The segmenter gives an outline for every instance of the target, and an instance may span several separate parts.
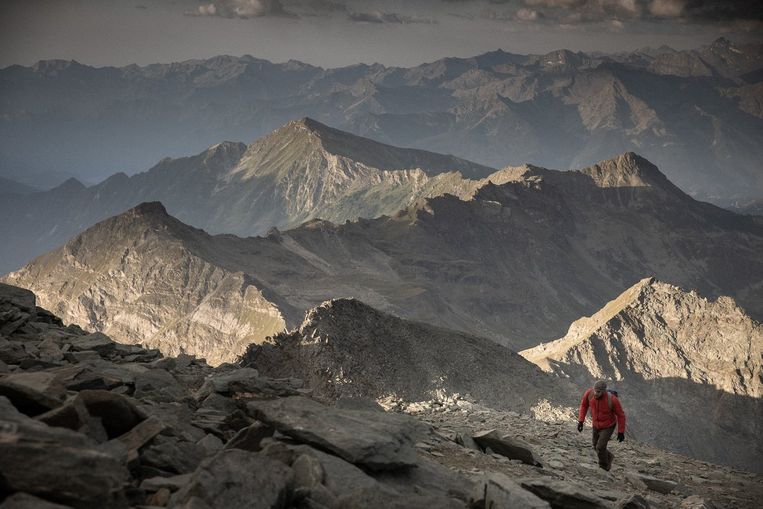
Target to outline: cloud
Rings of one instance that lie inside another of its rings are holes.
[[[648,8],[650,13],[654,16],[667,18],[672,17],[678,17],[683,14],[687,3],[683,0],[655,0],[650,3]]]
[[[621,30],[628,21],[678,21],[684,23],[715,23],[732,22],[737,25],[757,26],[759,21],[763,21],[763,11],[756,0],[517,0],[513,3],[508,0],[442,0],[449,2],[459,2],[465,6],[469,4],[501,4],[505,6],[502,11],[483,10],[481,17],[499,21],[514,21],[563,25],[602,23]]]
[[[196,10],[188,12],[185,14],[199,16],[217,16],[227,18],[241,18],[245,19],[269,16],[296,17],[292,12],[285,10],[280,0],[215,0],[210,3],[206,3],[198,6]]]
[[[405,24],[420,23],[431,24],[436,22],[433,19],[402,15],[397,13],[392,13],[377,11],[371,12],[351,12],[348,14],[348,18],[353,21],[358,22],[382,24],[388,23],[393,24]]]

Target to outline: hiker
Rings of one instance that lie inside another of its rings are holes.
[[[615,393],[608,391],[606,381],[600,380],[595,383],[593,388],[587,390],[583,396],[579,410],[578,431],[582,432],[587,412],[590,406],[593,432],[592,439],[593,446],[597,453],[599,468],[610,471],[614,455],[607,450],[607,445],[614,431],[616,424],[618,429],[617,438],[618,442],[623,442],[626,418],[621,405]]]

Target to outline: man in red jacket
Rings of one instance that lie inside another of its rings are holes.
[[[607,445],[614,431],[616,424],[618,429],[617,440],[621,443],[624,439],[625,425],[626,419],[621,405],[617,396],[607,391],[606,381],[598,380],[592,389],[588,389],[583,396],[579,410],[578,431],[582,432],[587,412],[590,406],[592,419],[593,437],[593,447],[597,452],[599,466],[606,471],[610,471],[614,455],[607,450]]]

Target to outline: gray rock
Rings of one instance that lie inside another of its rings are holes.
[[[43,414],[36,416],[35,419],[50,426],[66,428],[85,434],[92,438],[98,442],[104,442],[108,439],[108,435],[102,424],[100,419],[91,415],[86,407],[82,398],[78,395],[68,400],[59,407]]]
[[[472,507],[479,506],[494,509],[512,509],[516,508],[539,509],[550,509],[552,505],[521,487],[518,483],[514,481],[504,474],[495,472],[485,473],[483,478],[475,486],[471,500]]]
[[[69,509],[72,507],[50,502],[26,493],[16,493],[5,499],[0,505],[0,509]]]
[[[195,508],[258,509],[284,508],[288,504],[294,476],[288,467],[263,455],[235,449],[222,451],[213,457],[202,462],[193,474],[189,482],[174,495],[170,503],[171,507]]]
[[[472,437],[476,443],[485,448],[489,448],[496,453],[511,459],[516,459],[530,465],[540,465],[537,455],[533,451],[532,447],[525,441],[505,435],[502,436],[496,429],[475,433]]]
[[[295,396],[269,401],[257,401],[249,403],[248,408],[256,418],[274,427],[279,431],[297,440],[332,452],[352,463],[376,470],[392,469],[416,465],[416,455],[414,447],[414,436],[416,429],[410,417],[386,413],[344,410],[325,406],[306,398]]]
[[[235,436],[230,439],[225,445],[225,449],[235,448],[250,451],[259,451],[261,448],[261,443],[263,439],[273,436],[274,428],[270,426],[258,421],[245,428],[238,431]]]
[[[667,494],[674,490],[678,485],[677,482],[661,479],[637,472],[629,471],[625,473],[625,475],[627,480],[636,487],[642,489],[646,488],[663,494]]]
[[[148,399],[158,402],[168,402],[181,401],[190,397],[190,393],[167,371],[160,369],[153,369],[134,375],[135,390],[134,397],[140,399]]]
[[[73,351],[95,351],[102,356],[108,355],[116,350],[116,344],[106,335],[100,332],[95,332],[84,336],[71,338],[71,347]]]
[[[215,373],[208,378],[202,386],[197,395],[197,399],[203,399],[213,393],[228,395],[238,392],[255,392],[260,385],[258,370],[251,368],[241,368],[227,373],[219,374]]]
[[[325,477],[325,473],[319,460],[314,456],[307,454],[301,454],[296,458],[291,466],[294,473],[294,482],[296,488],[304,488],[311,489],[318,485],[322,485]]]
[[[183,474],[193,472],[207,456],[207,452],[205,448],[195,443],[182,440],[174,437],[159,435],[147,446],[140,451],[140,462],[142,466],[148,466],[161,471],[176,474]]]
[[[709,500],[706,500],[699,496],[695,495],[692,495],[682,500],[680,508],[685,509],[716,509],[717,506]]]
[[[128,462],[132,462],[138,459],[138,450],[150,441],[167,427],[165,424],[155,417],[152,416],[139,423],[127,432],[115,439],[121,443],[127,448],[128,454]]]
[[[613,509],[648,509],[651,507],[648,501],[642,496],[638,494],[632,494],[628,496],[617,501]]]
[[[30,314],[36,314],[36,295],[31,291],[26,289],[11,285],[0,283],[0,310],[9,309],[13,307]]]
[[[181,474],[179,475],[164,477],[159,476],[146,479],[140,483],[140,488],[148,492],[155,492],[162,488],[166,488],[173,492],[177,491],[187,484],[190,481],[192,474]]]
[[[66,390],[51,372],[34,372],[13,373],[0,377],[0,395],[8,398],[22,413],[32,416],[41,414],[59,406],[63,401],[66,395]]]
[[[540,498],[550,503],[551,507],[555,508],[574,509],[608,509],[611,505],[603,500],[590,494],[590,488],[576,485],[565,481],[541,479],[534,479],[530,480],[521,480],[520,485]]]
[[[204,438],[197,442],[197,445],[199,445],[210,455],[215,453],[224,448],[224,444],[219,438],[212,434],[207,434]]]
[[[97,449],[94,442],[84,435],[62,428],[53,428],[19,414],[3,412],[0,422],[0,427],[3,431],[3,438],[0,442],[0,478],[4,479],[5,490],[24,492],[55,502],[78,507],[120,508],[127,506],[122,489],[129,476],[127,468],[111,455]]]
[[[115,438],[125,434],[146,419],[146,414],[138,408],[135,401],[128,397],[105,390],[82,390],[76,397],[81,400],[91,416],[99,418],[109,438]]]
[[[468,449],[476,451],[482,452],[482,448],[477,444],[471,436],[458,433],[455,437],[455,442],[460,445]]]

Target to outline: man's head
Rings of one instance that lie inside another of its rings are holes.
[[[607,389],[607,385],[606,381],[602,380],[600,380],[595,383],[593,388],[594,390],[594,397],[598,398],[602,396],[601,395],[605,393]]]

